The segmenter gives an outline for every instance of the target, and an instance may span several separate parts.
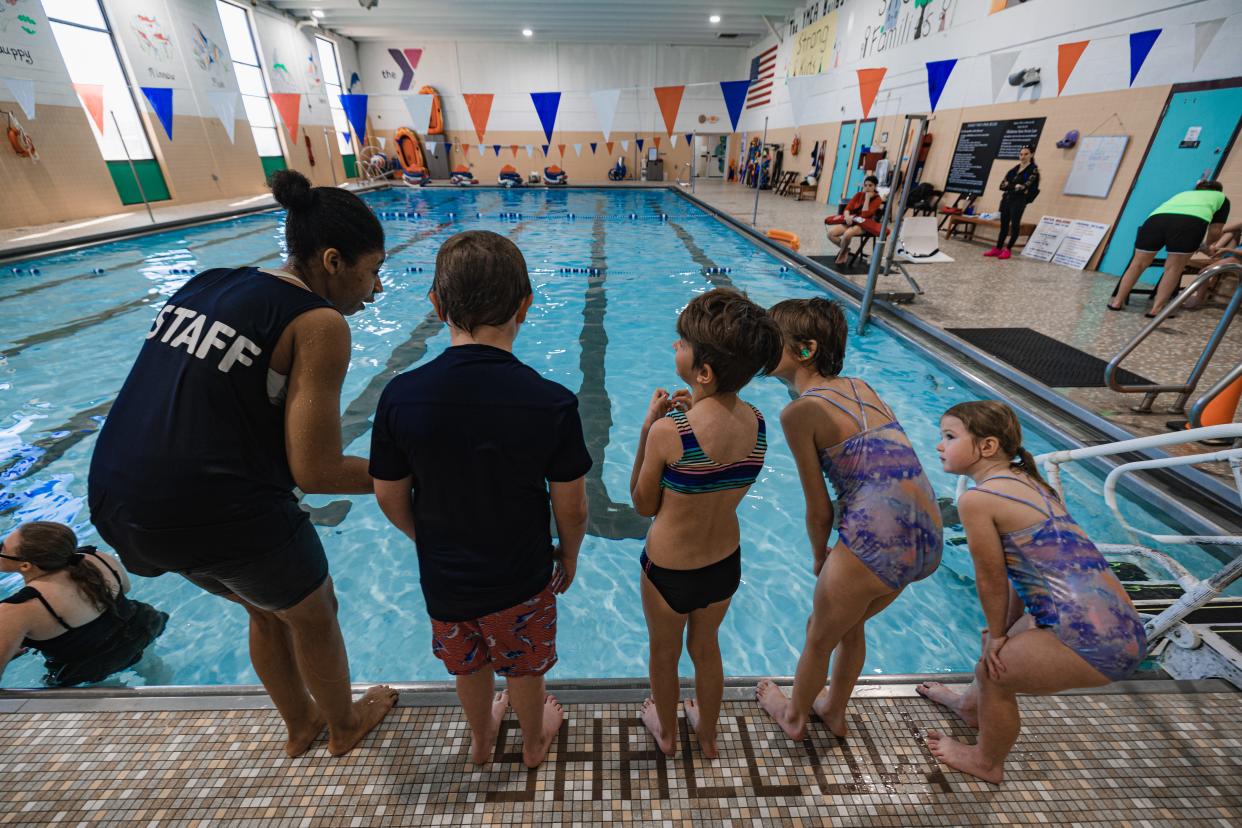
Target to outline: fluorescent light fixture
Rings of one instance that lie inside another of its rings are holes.
[[[717,14],[714,14],[709,17],[709,22],[713,24],[717,24],[721,22],[721,16]]]
[[[532,37],[534,33],[532,29],[528,28],[523,28],[522,33],[524,37]]]
[[[316,19],[323,19],[325,15],[323,11],[318,9],[311,10],[311,15]]]

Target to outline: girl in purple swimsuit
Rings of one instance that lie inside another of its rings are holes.
[[[848,329],[842,310],[835,302],[815,298],[783,301],[768,311],[782,331],[785,347],[782,359],[773,374],[791,383],[801,395],[783,410],[780,421],[798,468],[806,500],[806,522],[817,580],[807,634],[790,699],[769,679],[758,683],[757,700],[791,738],[801,740],[813,710],[837,737],[846,736],[845,709],[866,657],[864,622],[891,604],[907,585],[930,576],[941,562],[942,522],[934,493],[909,440],[889,408],[863,380],[841,376]],[[830,478],[842,508],[836,545],[828,549],[834,510],[824,481]],[[832,681],[824,687],[831,655]]]
[[[976,571],[976,583],[987,626],[973,684],[961,694],[933,681],[919,685],[919,693],[951,709],[970,726],[979,728],[977,745],[967,745],[935,732],[928,732],[928,746],[936,757],[953,768],[999,785],[1003,778],[1003,763],[1020,732],[1016,693],[1047,695],[1073,688],[1101,686],[1131,675],[1146,655],[1144,626],[1123,588],[1096,547],[1066,511],[1058,495],[1043,481],[1031,456],[1023,447],[1020,424],[1010,407],[996,401],[962,403],[949,409],[941,420],[942,439],[937,449],[946,472],[971,476],[976,487],[960,496],[958,506]]]

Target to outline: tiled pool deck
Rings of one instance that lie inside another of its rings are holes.
[[[469,733],[449,693],[403,692],[401,704],[353,754],[330,759],[321,740],[301,759],[285,758],[281,722],[262,696],[65,698],[0,696],[0,823],[13,825],[266,826],[489,825],[833,825],[920,826],[1025,824],[1235,826],[1242,823],[1242,694],[1219,682],[1185,683],[1146,679],[1113,686],[1102,692],[1022,699],[1023,733],[998,788],[940,766],[924,746],[927,727],[965,736],[971,732],[913,691],[913,684],[861,687],[851,707],[851,737],[839,741],[816,722],[802,745],[788,742],[740,687],[729,688],[722,720],[719,760],[704,762],[683,718],[678,754],[670,760],[659,756],[638,718],[639,690],[560,690],[568,718],[548,761],[535,772],[522,767],[512,712],[503,727],[494,762],[481,771],[467,762]]]

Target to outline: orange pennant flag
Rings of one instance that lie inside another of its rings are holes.
[[[74,83],[73,87],[78,94],[85,108],[99,130],[100,134],[104,134],[104,125],[103,102],[104,87],[99,84]]]
[[[298,140],[297,132],[299,123],[301,93],[271,93],[270,97],[287,129],[291,142],[296,144]]]
[[[611,155],[613,151],[614,143],[616,142],[610,141],[605,142],[605,143],[608,154]]]
[[[858,76],[860,100],[864,119],[868,118],[883,79],[887,71],[885,67],[872,68],[856,70]]]
[[[653,136],[652,141],[654,147],[658,149],[660,145],[661,138],[658,136]]]
[[[493,94],[464,94],[464,98],[480,143],[483,141],[493,101]]]
[[[514,158],[516,158],[518,150],[518,145],[509,145]]]
[[[558,149],[560,154],[562,158],[564,157],[566,145],[564,144],[557,144]]]
[[[463,155],[468,156],[470,149],[472,145],[468,143],[462,143],[461,147]]]
[[[1060,95],[1075,67],[1090,41],[1080,41],[1071,43],[1059,44],[1058,49],[1058,95]]]
[[[659,87],[653,89],[658,102],[666,128],[666,132],[670,135],[674,132],[675,123],[684,92],[684,84],[679,86]]]

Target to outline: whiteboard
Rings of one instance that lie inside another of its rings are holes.
[[[1113,136],[1088,136],[1082,139],[1062,194],[1105,198],[1108,194],[1129,140],[1129,135]]]

